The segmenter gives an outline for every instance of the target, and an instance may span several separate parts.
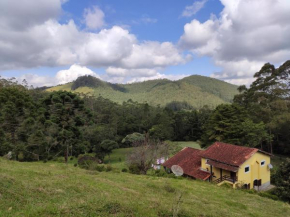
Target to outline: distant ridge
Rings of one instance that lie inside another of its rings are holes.
[[[84,76],[80,77],[73,82],[46,89],[49,91],[54,91],[63,90],[103,97],[118,103],[122,103],[130,99],[142,103],[146,102],[152,105],[157,106],[157,105],[164,106],[174,101],[177,102],[186,102],[194,108],[200,108],[206,105],[213,108],[222,103],[231,103],[233,99],[234,95],[238,93],[237,86],[220,80],[198,75],[194,75],[175,81],[164,79],[151,80],[127,84],[113,84],[102,80],[92,76]]]

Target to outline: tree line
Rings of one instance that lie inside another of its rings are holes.
[[[249,87],[243,86],[239,87],[240,94],[236,95],[232,104],[222,104],[212,110],[205,106],[200,109],[194,109],[185,102],[173,102],[164,107],[155,107],[148,104],[135,102],[131,100],[118,104],[102,97],[95,97],[83,94],[78,95],[72,92],[60,91],[51,93],[29,87],[25,81],[21,85],[12,79],[0,79],[0,156],[12,151],[14,159],[22,161],[43,160],[49,160],[55,157],[64,156],[66,162],[69,156],[76,156],[80,154],[94,152],[101,160],[115,148],[130,146],[135,137],[139,138],[148,133],[151,139],[163,141],[167,140],[186,141],[199,141],[204,148],[216,141],[228,142],[233,144],[260,148],[266,151],[282,154],[290,154],[290,86],[289,82],[290,60],[278,68],[270,64],[265,64],[260,71],[255,74],[255,80]]]

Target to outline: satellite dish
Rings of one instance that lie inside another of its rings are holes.
[[[183,174],[183,170],[180,166],[176,165],[173,165],[171,168],[172,172],[176,175],[174,176],[182,176]]]

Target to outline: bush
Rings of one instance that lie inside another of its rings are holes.
[[[274,200],[279,200],[279,197],[273,194],[266,192],[259,192],[258,194],[259,196],[268,198]]]
[[[125,168],[124,168],[120,171],[124,172],[128,172],[129,171]]]
[[[133,164],[129,166],[129,172],[133,174],[140,174],[140,168],[137,166],[139,165]]]
[[[74,167],[77,167],[79,165],[76,163],[75,162]]]
[[[18,157],[18,161],[20,161],[20,162],[24,160],[25,156],[24,156],[23,152],[20,152],[17,157]]]
[[[113,169],[111,165],[107,165],[106,172],[112,171],[112,169]]]
[[[82,168],[86,169],[95,170],[99,163],[99,162],[98,158],[92,157],[94,156],[86,155],[80,155],[78,158],[78,165]]]
[[[105,169],[104,165],[99,166],[99,165],[95,167],[95,170],[100,171],[98,172],[102,172],[106,170]]]

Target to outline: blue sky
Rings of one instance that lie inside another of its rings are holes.
[[[21,5],[15,0],[3,0],[0,4],[0,50],[0,75],[6,77],[16,77],[20,80],[26,79],[35,86],[54,85],[71,81],[84,74],[90,74],[111,82],[131,82],[162,78],[166,78],[175,80],[193,74],[198,74],[212,77],[236,84],[248,84],[253,80],[252,76],[264,63],[269,62],[278,65],[286,61],[290,53],[289,37],[290,25],[286,20],[290,17],[290,1],[284,0],[254,0],[250,1],[238,0],[137,0],[27,0],[27,5]],[[280,34],[273,36],[273,32],[283,30]]]

